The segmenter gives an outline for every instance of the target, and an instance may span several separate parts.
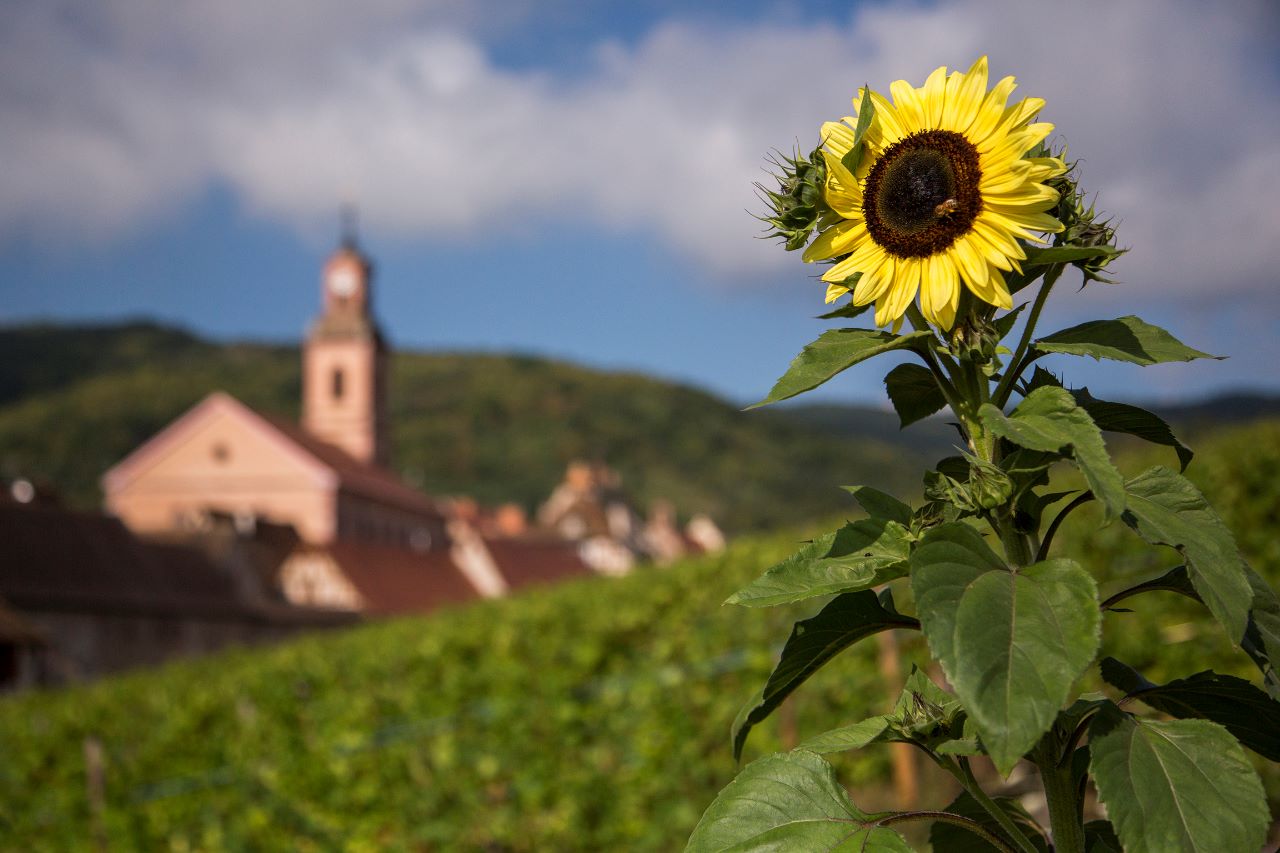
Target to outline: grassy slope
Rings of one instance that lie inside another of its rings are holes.
[[[884,417],[852,411],[840,433],[773,411],[745,413],[705,392],[633,374],[603,372],[538,358],[489,355],[398,353],[392,362],[392,395],[395,463],[407,479],[436,494],[468,493],[485,502],[516,501],[530,508],[547,496],[571,458],[602,458],[618,469],[642,506],[657,497],[671,498],[683,513],[707,512],[732,530],[756,529],[837,511],[844,503],[836,485],[874,480],[911,490],[923,457],[911,442],[918,431],[901,436],[884,430]],[[262,411],[297,416],[299,360],[295,348],[247,344],[215,345],[164,327],[136,325],[93,329],[46,327],[0,330],[0,476],[37,476],[56,484],[73,504],[97,505],[100,473],[209,392],[220,387]],[[814,482],[832,484],[821,491],[809,487]]]
[[[68,850],[84,844],[91,822],[84,791],[81,743],[89,735],[101,739],[108,757],[106,831],[120,848],[331,849],[343,841],[358,849],[420,845],[427,849],[562,850],[665,850],[677,845],[715,792],[733,773],[726,732],[737,707],[767,676],[778,643],[804,607],[754,613],[719,606],[728,593],[794,547],[795,535],[740,543],[725,555],[616,580],[591,579],[508,600],[306,639],[267,651],[239,653],[106,682],[61,694],[32,695],[0,702],[0,848],[22,844]],[[873,644],[824,672],[798,718],[803,729],[816,730],[841,721],[823,708],[841,704],[855,714],[874,710]],[[766,725],[751,744],[752,754],[779,746],[775,729]],[[875,758],[856,767],[854,779],[872,777],[881,767]]]
[[[612,580],[587,580],[513,599],[301,640],[266,652],[232,654],[61,693],[29,695],[0,701],[0,847],[67,849],[84,846],[92,819],[85,799],[82,741],[91,735],[101,739],[108,757],[105,831],[121,848],[329,849],[345,841],[352,849],[665,850],[677,848],[713,795],[734,773],[725,733],[737,706],[763,682],[792,620],[815,605],[752,611],[719,606],[730,591],[791,550],[799,533],[739,542],[725,555]],[[1280,583],[1280,549],[1273,532],[1280,501],[1280,421],[1230,431],[1205,441],[1191,471],[1235,531],[1246,555],[1273,584]],[[1105,649],[1160,681],[1212,667],[1258,680],[1246,658],[1233,650],[1201,609],[1176,597],[1157,594],[1136,600],[1135,613],[1107,615]],[[874,670],[875,643],[864,643],[841,656],[797,695],[795,726],[802,737],[876,711],[883,695]],[[1060,541],[1099,577],[1103,594],[1161,571],[1178,558],[1142,547],[1119,523],[1103,530],[1083,512]],[[862,787],[883,777],[885,752],[841,759],[842,778],[859,789],[860,805],[876,808]],[[747,757],[780,747],[776,717],[752,734]],[[1126,459],[1125,470],[1172,462],[1172,453],[1157,451]],[[918,641],[907,639],[906,658],[920,660]],[[1266,778],[1274,797],[1280,782],[1273,767]],[[1081,688],[1098,689],[1096,673]]]

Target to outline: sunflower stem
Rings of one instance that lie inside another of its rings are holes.
[[[993,833],[971,818],[943,811],[926,811],[922,810],[896,813],[876,821],[876,826],[885,826],[910,820],[930,820],[936,822],[948,823],[965,829],[981,838],[1001,853],[1018,853],[1018,849],[1009,845],[1004,839]]]
[[[1013,821],[1009,814],[989,797],[978,782],[965,758],[956,759],[950,756],[942,756],[938,763],[956,778],[973,799],[986,811],[1007,834],[1018,849],[1024,853],[1038,853],[1037,849],[1021,828]]]
[[[1065,264],[1054,264],[1048,268],[1024,328],[1020,342],[1009,364],[1009,368],[1004,375],[991,398],[992,403],[1002,409],[1007,403],[1017,379],[1030,363],[1027,357],[1028,351],[1039,316],[1054,284],[1065,268]]]
[[[922,359],[933,374],[941,392],[968,435],[969,431],[969,420],[964,413],[964,399],[953,380],[957,373],[957,367],[952,363],[950,370],[945,370],[933,346],[932,340],[921,354]],[[919,331],[933,331],[931,326],[914,303],[907,308],[907,316],[913,328]]]
[[[1084,853],[1085,843],[1082,815],[1082,805],[1079,788],[1069,763],[1065,766],[1051,762],[1038,765],[1045,792],[1050,819],[1051,832],[1055,853]]]
[[[1040,561],[1046,559],[1054,537],[1060,525],[1071,512],[1080,506],[1094,499],[1092,491],[1087,491],[1075,498],[1053,518],[1038,548],[1036,560]]]

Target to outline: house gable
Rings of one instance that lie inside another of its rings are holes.
[[[333,534],[335,494],[339,483],[336,473],[262,417],[226,394],[215,392],[106,473],[102,480],[108,508],[136,531],[159,531],[181,526],[185,516],[213,509],[237,515],[256,516],[294,525],[305,539],[325,539]]]

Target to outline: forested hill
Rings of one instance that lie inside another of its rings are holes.
[[[551,491],[569,459],[601,459],[617,469],[642,508],[659,496],[673,500],[682,515],[706,511],[732,531],[758,529],[840,511],[849,504],[837,484],[876,483],[909,496],[918,493],[921,469],[950,452],[955,436],[945,424],[933,420],[899,432],[895,415],[876,409],[827,405],[782,407],[746,412],[703,391],[633,373],[607,372],[542,358],[509,355],[397,352],[392,359],[391,393],[395,467],[407,480],[434,494],[465,494],[487,503],[514,501],[532,509]],[[31,476],[53,485],[72,505],[97,506],[101,473],[209,392],[222,388],[260,411],[297,418],[299,403],[299,353],[295,346],[211,342],[176,328],[148,322],[105,326],[28,325],[0,328],[0,477]],[[1175,421],[1198,426],[1280,412],[1278,398],[1244,395],[1161,412]]]
[[[899,434],[894,416],[882,411],[853,409],[815,419],[785,410],[748,412],[699,390],[631,373],[606,372],[541,358],[502,355],[399,352],[392,357],[391,394],[395,467],[407,480],[434,494],[468,494],[484,502],[516,501],[531,509],[547,495],[571,458],[600,459],[617,469],[642,508],[658,496],[671,499],[683,516],[702,510],[733,531],[760,528],[840,510],[849,504],[837,485],[886,481],[909,495],[918,489],[920,469],[953,443],[945,425],[927,424]],[[35,477],[55,486],[70,504],[98,505],[101,473],[212,390],[223,389],[260,411],[296,418],[299,405],[299,354],[296,347],[208,341],[174,328],[147,323],[86,327],[36,325],[0,328],[0,475]]]

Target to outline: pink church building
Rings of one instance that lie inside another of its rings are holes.
[[[311,325],[303,350],[302,425],[257,412],[222,391],[211,394],[108,471],[102,477],[107,509],[136,534],[155,537],[198,528],[212,515],[232,518],[247,529],[260,522],[291,526],[301,543],[282,565],[275,584],[292,605],[375,614],[421,611],[470,598],[499,596],[518,586],[589,572],[574,544],[537,537],[512,537],[499,544],[483,535],[451,502],[439,502],[405,484],[391,471],[387,407],[387,346],[372,312],[372,265],[349,237],[322,268],[322,313]]]
[[[386,394],[387,347],[371,312],[371,265],[349,240],[326,263],[323,276],[323,311],[311,327],[303,352],[303,417],[301,426],[256,412],[223,392],[214,392],[111,469],[102,477],[107,509],[137,533],[151,534],[173,530],[211,510],[246,519],[260,518],[292,525],[308,544],[360,543],[426,551],[441,548],[446,541],[445,515],[429,497],[407,486],[385,467],[389,460]]]

